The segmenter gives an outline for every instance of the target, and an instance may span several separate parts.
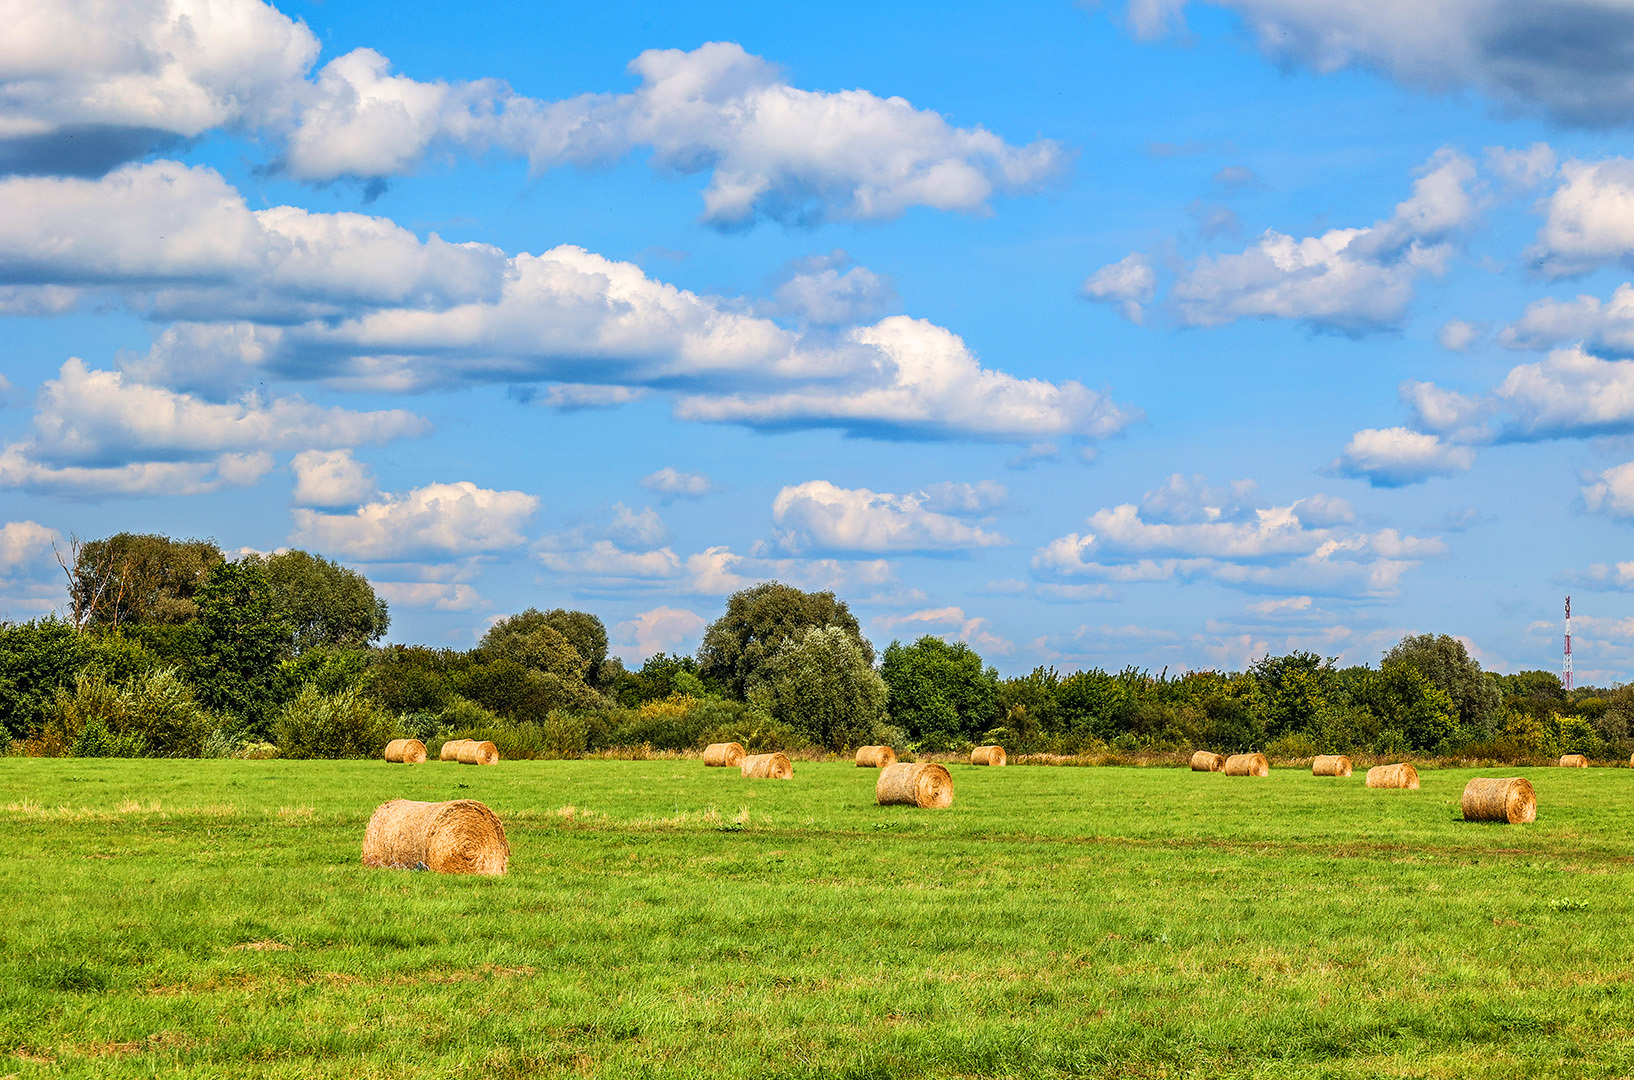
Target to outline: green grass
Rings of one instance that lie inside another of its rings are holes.
[[[1383,791],[1279,768],[1266,780],[1158,768],[954,768],[956,804],[946,812],[875,807],[872,770],[799,762],[793,782],[753,782],[689,761],[508,762],[493,768],[348,762],[117,761],[0,759],[0,1076],[369,1077],[943,1077],[947,1076],[1630,1077],[1634,1063],[1634,770],[1529,769],[1541,806],[1534,826],[1469,825],[1458,820],[1457,799],[1472,770],[1424,771],[1420,792]],[[514,853],[509,875],[485,880],[362,868],[358,846],[372,807],[389,798],[480,798],[503,816]]]

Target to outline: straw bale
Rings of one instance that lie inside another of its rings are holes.
[[[1249,776],[1266,777],[1269,773],[1269,764],[1264,754],[1260,753],[1233,755],[1225,761],[1223,772],[1228,776]]]
[[[1559,767],[1585,768],[1589,767],[1588,759],[1583,754],[1568,754],[1561,757],[1559,761]]]
[[[905,805],[923,808],[946,808],[953,802],[953,782],[947,767],[933,762],[891,764],[882,768],[876,784],[876,800],[879,805]]]
[[[440,750],[439,761],[447,761],[458,762],[461,748],[470,740],[451,740],[444,742]]]
[[[384,752],[384,757],[387,762],[397,763],[416,764],[425,762],[427,755],[423,743],[416,739],[400,739],[389,742]]]
[[[487,741],[466,740],[459,750],[459,762],[463,764],[491,765],[499,762],[500,756],[494,743]]]
[[[874,745],[860,747],[856,753],[855,762],[856,766],[862,768],[882,768],[896,762],[897,756],[893,748],[882,745]]]
[[[1375,766],[1368,771],[1365,783],[1368,788],[1420,789],[1420,782],[1416,770],[1411,764],[1399,763],[1395,764]]]
[[[703,757],[704,765],[708,767],[741,767],[746,755],[744,747],[735,742],[709,744],[705,749]]]
[[[996,745],[974,747],[971,753],[970,762],[973,766],[1003,766],[1007,764],[1007,756],[1003,747]]]
[[[481,802],[467,799],[432,803],[398,799],[379,805],[367,825],[362,848],[362,860],[365,866],[404,869],[424,868],[435,872],[498,875],[505,873],[511,851],[499,818]]]
[[[793,773],[792,763],[784,753],[775,753],[747,756],[743,761],[741,767],[741,775],[746,778],[780,779],[785,780],[792,779]]]
[[[1476,778],[1469,781],[1463,793],[1461,803],[1463,815],[1466,821],[1489,821],[1513,824],[1533,822],[1536,818],[1536,795],[1528,779],[1517,777],[1507,778]]]
[[[1313,762],[1312,772],[1314,776],[1349,777],[1353,774],[1353,768],[1350,760],[1347,756],[1339,755],[1318,755]]]
[[[1223,770],[1226,758],[1218,753],[1200,750],[1193,754],[1190,765],[1192,771],[1216,772]]]

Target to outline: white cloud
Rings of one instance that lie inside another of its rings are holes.
[[[471,585],[456,583],[419,582],[396,582],[371,580],[371,586],[393,606],[442,611],[470,611],[489,606],[487,601]]]
[[[898,631],[927,634],[946,640],[956,640],[968,644],[977,650],[1007,656],[1015,651],[1014,643],[993,632],[988,619],[968,616],[961,607],[949,607],[926,609],[898,615],[877,617],[869,624],[883,634],[894,634]]]
[[[665,606],[660,606],[637,614],[633,619],[618,623],[614,630],[615,638],[627,646],[633,646],[635,651],[619,650],[629,661],[641,660],[660,652],[675,652],[682,644],[697,639],[707,624],[704,618],[691,610]]]
[[[655,547],[667,538],[668,530],[658,513],[650,507],[634,512],[620,501],[613,506],[613,520],[605,533],[609,538],[623,545],[634,546]]]
[[[523,492],[484,489],[468,481],[430,484],[401,494],[387,494],[349,514],[331,514],[309,509],[294,510],[291,543],[350,559],[372,562],[431,556],[455,557],[512,550],[524,544],[523,528],[539,507],[539,499]]]
[[[1088,519],[1091,532],[1066,534],[1039,549],[1032,560],[1033,572],[1048,581],[1067,582],[1078,579],[1115,583],[1201,578],[1252,591],[1317,595],[1387,596],[1396,594],[1402,575],[1428,559],[1445,557],[1442,541],[1401,535],[1394,528],[1368,532],[1314,524],[1301,518],[1301,506],[1309,504],[1312,517],[1331,522],[1343,518],[1333,501],[1313,498],[1285,506],[1262,506],[1216,517],[1177,523],[1147,520],[1135,503],[1099,510]]]
[[[0,180],[0,200],[9,210],[0,220],[0,284],[98,286],[122,289],[143,311],[163,317],[325,319],[369,307],[404,305],[433,309],[497,297],[507,267],[503,252],[483,244],[449,244],[434,234],[424,241],[387,219],[354,213],[315,213],[287,205],[251,212],[241,194],[212,169],[164,161],[124,168],[95,180],[66,177],[12,177]]]
[[[669,465],[643,478],[640,485],[668,499],[678,498],[699,499],[719,489],[706,474],[682,472]]]
[[[1595,128],[1626,125],[1634,110],[1634,18],[1626,6],[1605,0],[1472,0],[1428,5],[1401,0],[1356,3],[1349,0],[1209,0],[1213,4],[1239,13],[1267,56],[1280,63],[1302,65],[1324,74],[1354,66],[1379,71],[1407,86],[1433,92],[1448,92],[1471,85],[1511,108],[1548,115],[1561,122]],[[1151,37],[1182,26],[1186,0],[1132,0],[1129,19],[1140,36]]]
[[[26,520],[9,522],[0,526],[0,575],[8,577],[19,570],[27,568],[32,564],[43,564],[54,543],[60,539],[60,535],[56,530],[32,521]]]
[[[1586,570],[1568,575],[1567,580],[1593,588],[1626,591],[1634,591],[1634,561],[1623,561],[1612,564],[1602,563],[1591,564]]]
[[[116,372],[90,370],[78,358],[64,362],[57,379],[46,382],[39,391],[30,455],[54,464],[106,465],[134,460],[182,459],[236,451],[284,449],[298,446],[327,448],[385,441],[425,433],[429,426],[424,419],[402,410],[356,412],[337,407],[323,408],[293,396],[264,402],[252,393],[231,404],[213,404],[181,393],[137,382]]]
[[[1532,190],[1556,174],[1557,157],[1552,147],[1539,141],[1526,149],[1516,149],[1498,146],[1488,147],[1483,155],[1486,167],[1510,192],[1517,193]]]
[[[349,450],[307,450],[295,455],[290,464],[296,480],[292,498],[296,505],[312,507],[355,506],[365,501],[377,491],[375,482],[366,465],[355,460]]]
[[[1634,429],[1634,361],[1600,359],[1579,348],[1556,350],[1545,361],[1515,366],[1492,393],[1506,414],[1501,437],[1516,441],[1626,433]]]
[[[1138,325],[1144,323],[1144,306],[1150,303],[1156,291],[1157,278],[1149,258],[1141,253],[1131,253],[1119,261],[1101,268],[1085,280],[1082,287],[1085,296],[1092,300],[1115,305],[1126,318]]]
[[[933,512],[960,515],[983,515],[1002,507],[1008,498],[1008,491],[1005,486],[994,481],[980,481],[974,484],[962,482],[945,481],[930,485],[920,492],[923,508]]]
[[[774,289],[774,303],[768,307],[771,313],[785,315],[815,326],[835,326],[852,325],[878,318],[897,304],[898,297],[889,279],[860,266],[854,266],[845,251],[837,250],[828,255],[799,260],[790,265],[787,278]]]
[[[1585,502],[1591,511],[1622,520],[1634,520],[1634,461],[1607,469],[1599,473],[1597,477],[1583,486],[1582,491]]]
[[[1546,218],[1530,253],[1539,272],[1550,279],[1584,274],[1603,265],[1634,256],[1634,162],[1626,158],[1613,158],[1597,162],[1567,161],[1561,166],[1562,184],[1545,200]]]
[[[926,508],[927,497],[921,492],[902,495],[875,492],[865,488],[845,489],[822,479],[780,489],[772,504],[773,521],[786,531],[788,542],[796,549],[811,547],[830,550],[867,552],[953,550],[998,546],[1009,542],[1004,537]]]
[[[1457,250],[1457,235],[1475,220],[1479,204],[1471,190],[1476,178],[1474,162],[1462,154],[1446,148],[1433,155],[1420,172],[1411,197],[1398,205],[1392,215],[1367,227],[1333,229],[1319,236],[1299,238],[1268,230],[1259,241],[1241,253],[1197,258],[1180,274],[1169,295],[1182,323],[1195,326],[1215,326],[1248,317],[1276,317],[1305,321],[1316,327],[1357,333],[1394,326],[1402,322],[1420,276],[1441,273]]]
[[[167,496],[204,494],[228,486],[252,486],[275,467],[273,456],[265,452],[223,453],[210,460],[177,462],[151,461],[105,466],[55,466],[32,459],[25,444],[12,444],[0,449],[0,488],[16,488],[40,494],[90,498],[109,496]]]
[[[1475,451],[1467,446],[1447,445],[1437,435],[1414,431],[1403,426],[1384,429],[1366,429],[1356,432],[1332,466],[1341,475],[1366,480],[1375,487],[1397,487],[1419,482],[1435,476],[1448,476],[1468,470],[1474,463]]]
[[[545,406],[568,412],[596,409],[615,408],[641,399],[647,393],[642,387],[572,383],[550,385],[543,400]]]
[[[1483,334],[1479,327],[1462,320],[1454,319],[1445,323],[1437,333],[1437,341],[1444,348],[1452,352],[1464,352]]]
[[[1545,350],[1570,342],[1583,342],[1589,347],[1627,355],[1634,354],[1634,284],[1625,283],[1616,287],[1608,301],[1582,293],[1572,300],[1540,299],[1529,305],[1518,320],[1500,332],[1499,341],[1509,348]]]

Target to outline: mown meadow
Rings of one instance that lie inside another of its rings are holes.
[[[957,798],[944,812],[874,806],[874,770],[798,761],[793,782],[754,782],[691,759],[524,761],[484,768],[349,761],[10,759],[0,770],[0,1076],[367,1077],[1060,1077],[1627,1077],[1634,1069],[1634,770],[1527,769],[1541,806],[1533,826],[1471,825],[1458,819],[1458,797],[1472,769],[1423,769],[1421,791],[1382,791],[1285,767],[1260,780],[1170,768],[953,767]],[[514,853],[509,874],[493,880],[363,868],[358,857],[364,825],[376,804],[392,798],[478,798],[502,815]]]

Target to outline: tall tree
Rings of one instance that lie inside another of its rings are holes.
[[[211,570],[225,560],[214,540],[189,539],[179,540],[164,535],[124,533],[75,545],[69,577],[70,608],[80,625],[175,624],[191,621],[199,614],[194,595]]]
[[[937,739],[941,744],[978,736],[998,720],[998,674],[991,668],[984,668],[982,658],[965,643],[950,643],[926,634],[910,646],[895,641],[884,651],[881,674],[890,692],[889,709],[892,721],[917,739]]]
[[[852,638],[870,668],[876,659],[873,647],[862,635],[858,622],[844,602],[828,591],[809,593],[774,580],[742,590],[729,597],[726,613],[707,628],[699,650],[700,675],[739,699],[745,698],[752,679],[781,647],[810,629],[836,626]]]
[[[1426,634],[1406,636],[1383,657],[1383,665],[1405,664],[1414,668],[1452,699],[1459,721],[1467,728],[1489,734],[1495,726],[1502,701],[1502,692],[1496,683],[1468,653],[1464,643],[1447,634]]]
[[[807,627],[799,636],[786,642],[757,673],[750,694],[753,702],[812,742],[835,750],[846,751],[873,740],[884,715],[889,690],[854,636],[840,626]]]
[[[294,635],[261,560],[253,555],[216,566],[196,591],[203,645],[197,680],[205,702],[212,708],[235,715],[256,734],[265,736],[285,691],[282,662],[291,655]]]
[[[385,634],[390,622],[387,602],[378,596],[363,575],[323,557],[297,548],[264,557],[265,574],[292,630],[294,648],[298,653],[316,646],[361,646],[377,640]]]

